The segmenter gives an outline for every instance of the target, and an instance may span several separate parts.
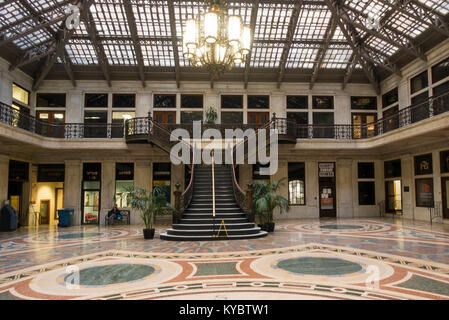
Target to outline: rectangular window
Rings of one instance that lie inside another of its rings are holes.
[[[361,179],[373,179],[375,178],[374,169],[374,163],[372,162],[359,162],[358,165],[358,178]]]
[[[298,96],[294,95],[296,96],[288,96],[286,97],[287,101],[287,109],[308,109],[308,96]]]
[[[243,95],[222,95],[221,98],[221,108],[243,108]]]
[[[14,83],[13,82],[12,89],[12,98],[18,102],[20,103],[28,106],[29,104],[29,98],[30,92]]]
[[[441,151],[440,154],[440,165],[441,173],[449,173],[449,150],[445,150],[447,151]]]
[[[165,194],[167,203],[168,202],[170,202],[171,194],[170,184],[171,178],[171,163],[153,163],[153,187],[158,186],[162,189]]]
[[[422,93],[418,95],[417,95],[411,99],[411,103],[413,107],[411,109],[411,122],[414,123],[420,121],[429,117],[429,115],[430,109],[429,111],[428,92],[426,91]]]
[[[119,111],[121,112],[112,112],[112,120],[111,137],[114,138],[123,138],[124,136],[125,124],[126,120],[130,119],[135,118],[135,112],[131,111],[132,112],[125,112]]]
[[[415,179],[416,201],[416,206],[419,207],[432,207],[434,202],[433,185],[433,178],[426,178],[424,179]]]
[[[37,96],[37,102],[36,107],[41,108],[65,108],[66,106],[66,94],[64,93],[58,94],[60,93],[38,93]]]
[[[373,113],[352,113],[353,136],[354,139],[371,137],[375,135],[375,128],[376,130],[375,124],[377,120],[377,114]]]
[[[116,163],[116,174],[115,197],[115,202],[118,208],[126,208],[130,206],[128,199],[129,192],[128,190],[134,186],[134,163]]]
[[[154,97],[154,103],[153,107],[156,108],[175,108],[176,106],[176,95],[172,94],[173,95],[169,95],[155,94]]]
[[[422,175],[431,174],[433,173],[432,160],[432,155],[431,153],[429,154],[422,155],[416,156],[414,158],[414,163],[415,175]]]
[[[106,93],[98,93],[100,94],[94,93],[86,93],[85,96],[85,108],[107,108],[108,106],[108,94]]]
[[[382,107],[385,108],[393,104],[398,102],[398,89],[397,87],[382,95]]]
[[[135,102],[136,98],[135,94],[113,94],[112,107],[115,108],[135,108],[136,106]]]
[[[291,120],[296,121],[297,124],[306,125],[308,124],[308,112],[287,112],[287,119]]]
[[[411,92],[412,94],[423,89],[428,87],[428,74],[427,70],[412,78],[410,81]]]
[[[84,138],[107,138],[107,111],[85,111],[84,118]]]
[[[375,182],[373,181],[359,181],[358,183],[358,187],[359,205],[375,205]]]
[[[288,178],[289,198],[288,198],[290,205],[305,205],[305,162],[298,162],[292,163],[288,162]]]
[[[243,122],[243,113],[241,112],[221,112],[221,123],[224,124],[242,124]]]
[[[449,81],[447,81],[433,88],[433,96],[436,97],[445,93],[449,92]]]
[[[248,108],[254,109],[252,108],[261,108],[266,109],[270,107],[270,97],[267,95],[249,95],[247,96]]]
[[[395,160],[387,161],[384,162],[384,177],[386,178],[390,178],[401,177],[401,160],[399,159]]]
[[[316,138],[333,138],[334,136],[334,113],[332,112],[314,112],[313,115],[313,125],[314,123],[313,132],[313,137]]]
[[[383,127],[383,131],[386,132],[396,129],[399,127],[399,121],[398,106],[395,106],[385,111],[383,111],[383,122],[382,120]]]
[[[332,96],[313,96],[312,99],[312,105],[313,109],[334,109],[334,97]]]
[[[202,121],[203,119],[203,111],[194,111],[190,112],[184,111],[185,112],[181,112],[181,124],[184,124],[193,123],[193,121]]]
[[[356,110],[377,110],[377,97],[367,97],[351,96],[351,109]]]
[[[435,83],[449,76],[449,58],[447,59],[446,59],[436,65],[432,67],[432,82]]]
[[[182,94],[181,97],[181,108],[203,108],[203,95],[197,95],[189,94],[191,95],[186,94]]]

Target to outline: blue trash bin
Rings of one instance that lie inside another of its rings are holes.
[[[71,227],[74,213],[74,209],[69,208],[65,208],[63,209],[59,209],[58,212],[59,223],[58,226],[61,227]]]

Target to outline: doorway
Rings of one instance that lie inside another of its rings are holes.
[[[385,208],[385,212],[387,213],[402,214],[402,185],[401,180],[397,179],[391,180],[385,182],[386,201]]]
[[[40,214],[39,223],[40,225],[45,224],[49,224],[50,205],[50,200],[41,200],[40,203]]]
[[[37,123],[37,129],[40,134],[45,136],[63,138],[65,134],[64,126],[61,126],[65,124],[65,111],[37,111],[37,118],[42,121],[49,123],[51,125],[47,125],[41,122]]]
[[[154,111],[154,119],[157,123],[164,124],[175,124],[176,122],[176,111]]]
[[[442,196],[443,204],[442,208],[443,212],[443,218],[445,219],[449,219],[449,177],[443,177],[442,180],[442,191],[443,195]]]
[[[324,218],[331,217],[335,218],[337,216],[336,211],[336,190],[335,167],[335,162],[329,162],[327,163],[319,163],[319,198],[320,218]]]
[[[259,125],[266,124],[269,120],[269,112],[248,112],[247,116],[248,124],[255,124]]]

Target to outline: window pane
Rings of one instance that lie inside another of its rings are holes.
[[[370,181],[366,182],[365,181],[363,182],[358,182],[359,203],[359,205],[375,205],[375,185],[374,181]]]
[[[88,108],[107,108],[108,106],[108,94],[107,94],[106,94],[86,93],[85,98],[85,107]]]
[[[294,179],[296,180],[289,180],[288,184],[289,186],[289,201],[290,205],[304,205],[305,203],[305,193],[304,180],[298,180]]]
[[[384,164],[384,174],[385,178],[401,177],[401,160],[397,160],[385,161]]]
[[[351,109],[360,110],[376,110],[377,108],[377,97],[351,97]]]
[[[190,112],[181,112],[181,122],[182,124],[191,123],[194,121],[202,121],[203,119],[203,112],[201,111],[194,111]]]
[[[449,81],[447,81],[433,88],[433,96],[435,97],[444,93],[447,93],[449,90]]]
[[[308,96],[287,96],[287,109],[308,109]]]
[[[449,58],[432,67],[432,79],[433,83],[435,83],[449,76]]]
[[[243,96],[241,95],[222,95],[221,98],[221,108],[243,108]]]
[[[328,112],[314,112],[313,115],[313,124],[316,125],[322,125],[320,126],[314,126],[313,129],[313,137],[318,138],[333,138],[335,134],[333,124],[334,126],[334,113]]]
[[[107,122],[107,111],[85,111],[84,124],[85,124],[84,131],[84,138],[107,138],[107,126],[105,125]]]
[[[314,96],[313,95],[312,100],[313,106],[312,104],[313,109],[333,109],[334,107],[334,97],[332,96]]]
[[[112,107],[115,108],[135,108],[135,95],[133,94],[113,94],[113,102]]]
[[[133,181],[116,181],[115,192],[115,202],[118,208],[126,208],[130,207],[130,205],[128,197],[129,193],[126,189],[131,188],[135,185]]]
[[[38,93],[37,96],[37,107],[46,107],[44,108],[53,107],[58,107],[65,108],[66,106],[66,94],[60,94],[42,93]]]
[[[308,112],[287,112],[287,119],[296,121],[297,124],[306,125],[308,124]]]
[[[432,154],[424,154],[426,155],[415,156],[414,159],[415,175],[420,175],[431,174],[433,173],[432,160]]]
[[[17,85],[13,83],[12,88],[12,95],[13,99],[17,100],[17,101],[26,105],[29,105],[29,91],[28,91]]]
[[[374,163],[370,162],[359,162],[358,165],[358,178],[361,179],[370,178],[374,178]]]
[[[313,124],[329,125],[333,125],[334,123],[334,113],[328,112],[314,112],[313,115]]]
[[[383,95],[382,96],[382,107],[384,108],[397,102],[398,102],[398,89],[397,87],[388,92]]]
[[[411,92],[412,93],[414,93],[418,91],[427,87],[428,85],[428,75],[427,70],[414,77],[410,80]]]
[[[203,95],[181,95],[181,108],[203,108]]]
[[[269,108],[269,96],[262,96],[248,95],[248,108]]]
[[[221,115],[221,123],[224,124],[242,124],[243,122],[243,113],[241,112],[222,112]]]
[[[155,96],[154,94],[154,108],[175,108],[176,106],[176,95],[160,95],[156,94]]]

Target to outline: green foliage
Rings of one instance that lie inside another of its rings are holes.
[[[129,192],[128,198],[130,206],[134,209],[140,212],[140,215],[145,225],[145,229],[152,229],[153,225],[153,221],[154,215],[158,215],[167,214],[175,210],[171,204],[167,202],[165,197],[164,190],[158,186],[154,187],[152,193],[144,189],[133,187],[126,188],[126,192]]]
[[[258,215],[262,223],[268,223],[273,222],[273,213],[276,208],[279,208],[281,214],[290,210],[290,207],[287,199],[277,194],[277,192],[283,184],[284,177],[280,181],[276,181],[272,183],[268,183],[264,181],[259,181],[252,183],[253,191],[253,204],[255,211]]]
[[[216,121],[218,117],[218,115],[216,111],[213,107],[208,107],[210,108],[206,111],[205,118],[205,123],[208,124],[215,124]]]

